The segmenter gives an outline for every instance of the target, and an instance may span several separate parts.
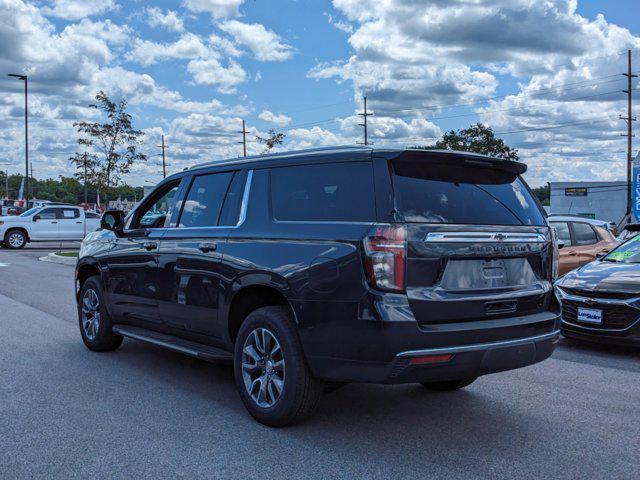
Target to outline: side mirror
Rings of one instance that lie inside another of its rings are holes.
[[[109,230],[114,232],[118,234],[122,232],[124,228],[124,221],[125,215],[122,210],[112,210],[104,213],[101,219],[100,228],[105,230]]]
[[[41,217],[38,215],[34,215],[32,219],[33,223],[34,222],[38,221]]]
[[[596,254],[596,259],[602,259],[610,252],[600,252]]]
[[[565,242],[561,240],[558,240],[557,245],[559,250],[560,249],[561,249],[565,247]]]

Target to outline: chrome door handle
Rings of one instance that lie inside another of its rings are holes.
[[[148,251],[154,250],[158,248],[158,244],[155,242],[145,242],[143,245],[144,248]]]
[[[217,244],[214,242],[207,242],[205,243],[201,243],[198,248],[198,249],[204,253],[209,253],[207,252],[215,251],[217,248]]]

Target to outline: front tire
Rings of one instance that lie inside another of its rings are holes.
[[[85,281],[80,291],[78,303],[78,309],[79,325],[82,339],[87,348],[93,351],[112,351],[118,348],[123,341],[123,337],[112,332],[112,322],[106,309],[104,303],[101,282],[97,276],[92,276]]]
[[[439,391],[453,391],[461,389],[466,387],[473,383],[478,377],[473,377],[469,378],[449,381],[427,382],[421,383],[422,386],[430,390]]]
[[[323,382],[313,377],[307,365],[295,325],[287,308],[273,306],[258,309],[250,313],[241,326],[236,339],[234,355],[234,370],[236,385],[245,406],[249,412],[258,422],[271,427],[282,427],[302,421],[315,411],[323,392]]]
[[[27,235],[21,230],[14,229],[10,230],[5,234],[4,241],[5,246],[11,249],[22,249],[27,243]]]

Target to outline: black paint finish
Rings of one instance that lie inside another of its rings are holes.
[[[550,337],[532,341],[504,355],[458,354],[447,365],[410,367],[397,354],[413,350],[443,348],[550,335],[557,330],[559,310],[551,285],[552,243],[547,226],[488,226],[407,224],[406,293],[387,293],[371,288],[365,276],[362,241],[376,223],[399,222],[388,165],[403,155],[403,151],[360,149],[331,150],[293,155],[278,155],[207,165],[169,177],[158,187],[181,178],[175,205],[164,227],[130,231],[131,215],[120,236],[104,229],[90,234],[83,242],[77,272],[97,271],[106,287],[105,296],[113,321],[232,351],[238,295],[252,288],[291,307],[307,360],[315,376],[333,380],[383,382],[420,381],[459,378],[539,362],[551,354],[555,341]],[[275,221],[269,192],[272,166],[358,162],[371,168],[375,197],[360,200],[375,203],[375,218],[360,222]],[[241,173],[223,210],[225,219],[236,218],[238,223],[188,229],[176,227],[192,176],[231,170]],[[427,233],[480,231],[541,234],[545,241],[513,245],[506,243],[425,243]],[[489,168],[502,168],[514,176],[526,167],[473,155],[457,155],[457,163],[468,158]],[[467,264],[470,284],[442,287],[442,278],[456,271],[464,272]],[[487,278],[503,278],[482,288],[472,282],[479,272]],[[521,265],[522,279],[502,272],[511,265]],[[444,154],[423,152],[424,161]]]

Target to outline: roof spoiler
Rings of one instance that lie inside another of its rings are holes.
[[[390,161],[428,161],[433,160],[457,162],[472,166],[488,168],[506,172],[517,175],[525,173],[527,169],[527,165],[521,162],[488,156],[470,152],[465,152],[449,150],[430,150],[408,149],[401,152]]]

